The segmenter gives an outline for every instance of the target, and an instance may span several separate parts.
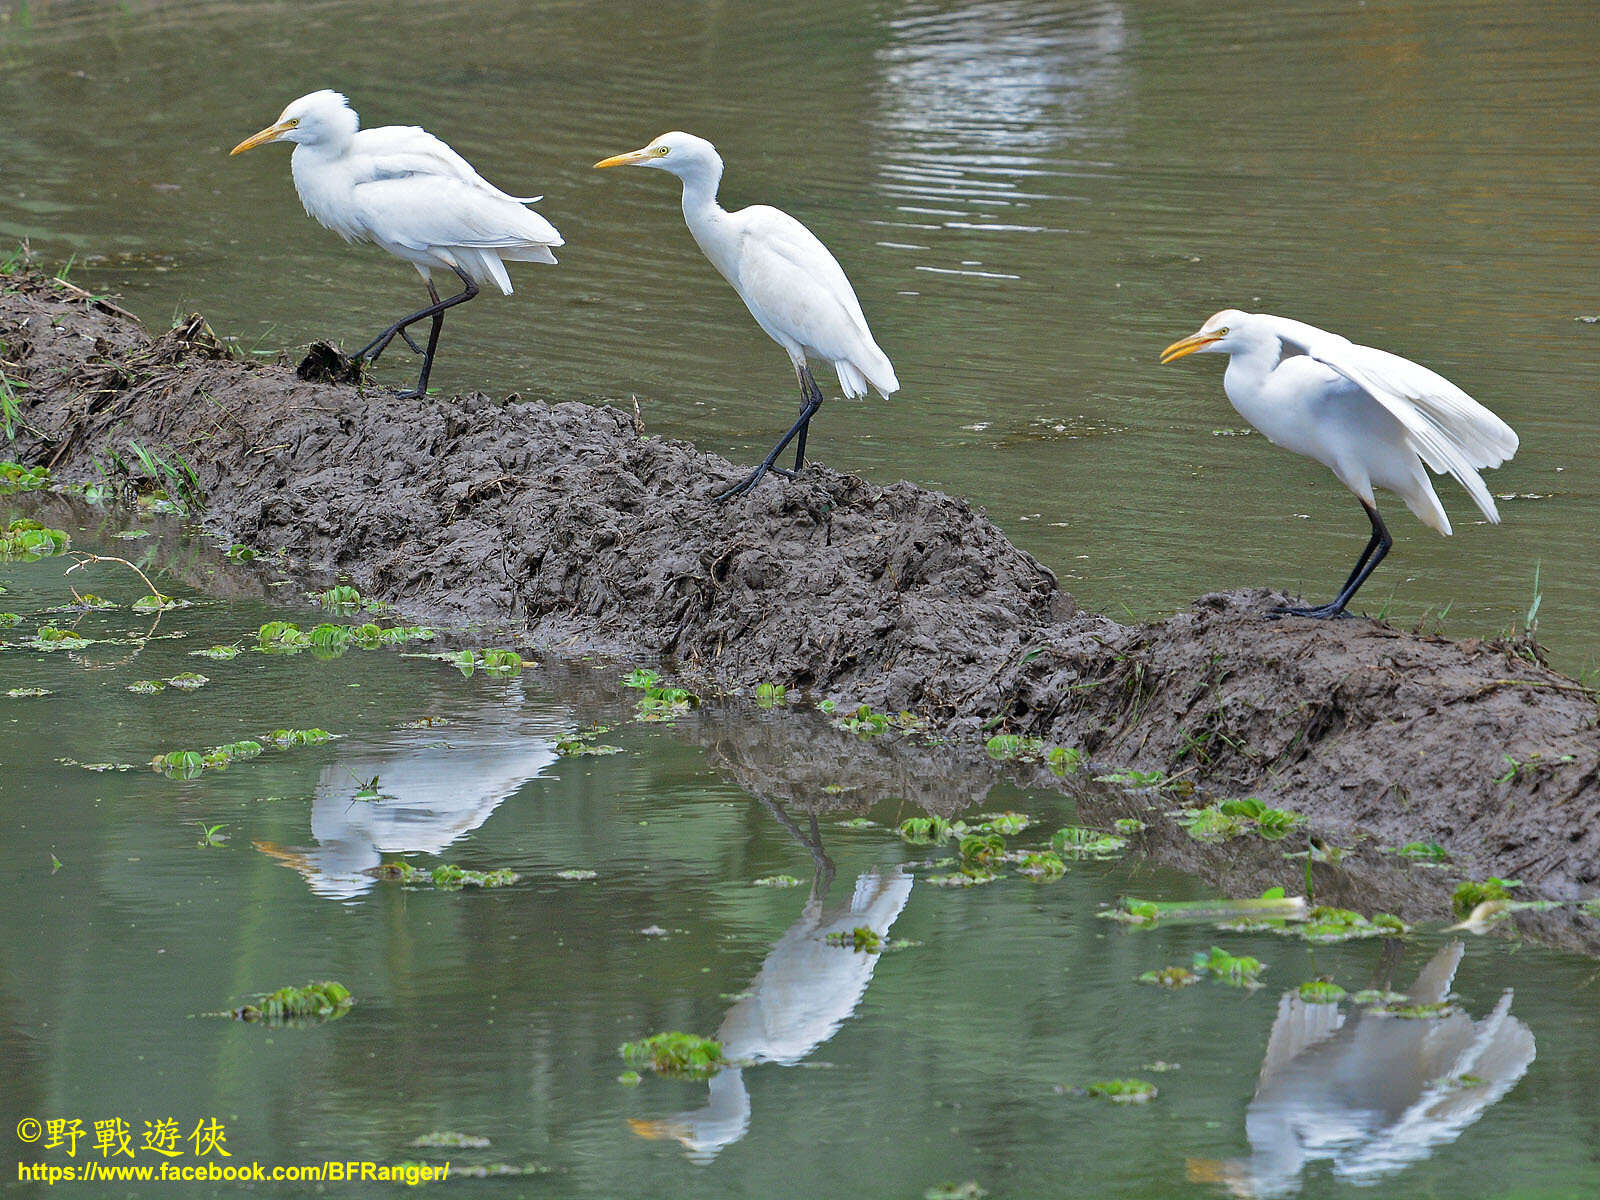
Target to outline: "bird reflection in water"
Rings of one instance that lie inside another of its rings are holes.
[[[707,1104],[660,1120],[629,1120],[634,1132],[649,1138],[674,1138],[687,1149],[690,1161],[709,1164],[723,1148],[745,1136],[751,1117],[751,1102],[743,1078],[744,1068],[760,1063],[797,1064],[832,1037],[857,1008],[871,980],[879,955],[828,944],[827,935],[867,927],[883,938],[906,905],[914,879],[900,867],[862,871],[849,894],[829,903],[834,864],[822,853],[814,817],[807,838],[777,805],[762,801],[786,827],[809,846],[817,865],[811,893],[798,919],[779,937],[747,991],[728,1011],[716,1034],[728,1059],[741,1065],[723,1069],[710,1079]]]
[[[1509,1014],[1513,991],[1508,988],[1488,1015],[1476,1021],[1459,1008],[1439,1018],[1401,1018],[1372,1011],[1342,1012],[1337,1004],[1305,1002],[1295,990],[1281,997],[1256,1090],[1245,1116],[1252,1153],[1247,1160],[1189,1162],[1190,1181],[1218,1184],[1231,1195],[1258,1200],[1295,1194],[1307,1165],[1325,1158],[1338,1178],[1369,1185],[1418,1161],[1457,1136],[1516,1084],[1535,1057],[1535,1041],[1527,1025]],[[1445,1001],[1464,950],[1458,940],[1443,947],[1423,969],[1406,994],[1415,1005]]]
[[[301,872],[315,894],[342,900],[357,899],[375,885],[371,871],[388,855],[410,852],[436,854],[483,824],[502,802],[558,759],[554,737],[528,728],[514,704],[467,725],[404,731],[392,744],[339,755],[319,774],[311,809],[311,832],[318,845],[307,849],[284,848],[269,842],[255,842],[256,848]],[[353,795],[376,776],[378,799],[354,799]]]

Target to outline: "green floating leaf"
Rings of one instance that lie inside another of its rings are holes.
[[[801,882],[798,878],[788,875],[775,875],[754,879],[751,886],[771,888],[789,888],[799,886]]]
[[[1201,982],[1201,976],[1190,969],[1180,966],[1170,966],[1164,968],[1147,971],[1138,976],[1138,981],[1171,989],[1176,989],[1193,985]]]
[[[350,990],[335,981],[315,981],[301,987],[285,987],[266,995],[257,1004],[246,1004],[230,1014],[238,1020],[272,1022],[313,1019],[333,1020],[343,1016],[354,1002]]]
[[[1235,956],[1213,945],[1208,952],[1196,952],[1193,961],[1194,971],[1234,986],[1249,987],[1257,986],[1258,977],[1266,965],[1259,960],[1248,956]]]
[[[693,1078],[705,1078],[714,1074],[727,1064],[721,1043],[713,1039],[675,1031],[669,1031],[624,1044],[619,1049],[621,1057],[632,1066],[649,1068],[661,1074]]]
[[[897,828],[897,833],[907,843],[921,845],[941,843],[951,835],[952,829],[951,823],[943,818],[935,816],[931,817],[908,818],[902,821]]]
[[[31,519],[19,518],[0,528],[0,561],[29,562],[64,554],[70,543],[70,537],[65,531],[46,527]]]
[[[1118,856],[1127,848],[1126,838],[1081,826],[1065,826],[1058,830],[1051,838],[1051,849],[1059,855],[1080,858],[1106,859]]]
[[[1466,917],[1481,904],[1490,901],[1501,901],[1510,900],[1510,891],[1523,885],[1520,880],[1507,880],[1492,876],[1480,882],[1464,881],[1456,887],[1452,895],[1452,909],[1458,917]]]
[[[884,939],[870,927],[860,926],[850,931],[838,931],[827,934],[824,939],[829,945],[848,948],[856,952],[871,953],[878,953],[883,949]]]
[[[208,648],[196,650],[189,652],[191,656],[196,656],[218,661],[225,661],[238,657],[241,652],[239,646],[225,645],[217,645]]]
[[[1150,1102],[1158,1096],[1158,1090],[1155,1085],[1143,1080],[1135,1079],[1122,1079],[1091,1083],[1086,1090],[1090,1096],[1102,1098],[1121,1104],[1140,1104]]]
[[[309,729],[276,729],[267,735],[267,740],[281,747],[308,745],[323,743],[333,739],[335,735],[319,728]]]
[[[1347,997],[1347,990],[1328,980],[1302,982],[1298,990],[1299,997],[1307,1003],[1328,1004],[1337,1003]]]

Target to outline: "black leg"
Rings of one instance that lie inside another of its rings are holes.
[[[776,459],[796,436],[801,434],[821,404],[820,393],[809,397],[797,421],[759,465],[745,478],[724,491],[712,497],[714,502],[721,502],[750,491],[773,466]]]
[[[821,391],[807,366],[801,365],[798,370],[803,394],[802,414],[808,405],[820,406],[823,399]],[[799,430],[794,470],[797,473],[803,470],[805,462],[804,456],[809,424],[809,415]]]
[[[1322,619],[1348,616],[1346,606],[1386,555],[1393,543],[1392,538],[1376,508],[1362,500],[1362,506],[1368,516],[1372,529],[1371,538],[1337,596],[1327,604],[1315,607],[1284,607],[1273,610],[1272,615],[1293,615]]]
[[[445,310],[476,297],[480,290],[477,284],[458,268],[452,268],[465,286],[463,292],[442,301],[430,280],[428,285],[431,303],[390,326],[352,358],[357,361],[375,362],[394,337],[401,336],[414,352],[424,354],[424,362],[418,387],[414,392],[401,393],[403,397],[422,395],[425,391]],[[419,347],[406,331],[408,326],[430,317],[433,323],[426,351]]]

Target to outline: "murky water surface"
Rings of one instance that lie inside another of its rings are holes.
[[[0,1155],[63,1167],[95,1158],[95,1121],[127,1120],[137,1164],[161,1161],[142,1141],[146,1122],[220,1123],[234,1162],[425,1161],[536,1172],[449,1184],[506,1196],[918,1197],[943,1182],[977,1181],[993,1195],[1587,1197],[1600,1188],[1592,1097],[1600,1082],[1595,963],[1526,945],[1420,930],[1401,941],[1322,945],[1198,924],[1131,930],[1097,916],[1116,897],[1203,898],[1201,883],[1136,856],[1074,864],[1056,883],[1015,875],[970,890],[935,886],[941,852],[905,845],[892,829],[915,809],[887,765],[878,779],[817,764],[804,740],[777,736],[804,713],[740,719],[690,714],[674,726],[638,723],[618,665],[551,667],[495,679],[389,649],[281,656],[250,650],[264,621],[325,619],[297,596],[158,521],[147,540],[112,541],[117,518],[29,505],[69,529],[77,549],[127,555],[191,606],[153,620],[125,610],[50,615],[75,585],[125,603],[143,590],[123,567],[103,563],[65,578],[66,559],[0,566],[0,606],[15,614],[0,661],[0,693],[0,915],[0,1130],[28,1119],[82,1121],[76,1159],[44,1139]],[[701,1083],[648,1076],[638,1088],[620,1083],[622,1042],[666,1029],[716,1035],[743,1065]],[[1079,814],[1065,796],[1027,792],[980,774],[914,784],[946,809],[1026,812],[1039,823],[1008,842],[1034,848]],[[245,1025],[220,1015],[273,987],[338,979],[358,1000],[342,1019],[301,1029]],[[338,736],[175,780],[145,766],[154,755],[317,726]],[[1299,1000],[1299,984],[1320,978],[1437,1000],[1453,988],[1457,1008],[1442,1019],[1406,1019]],[[1187,963],[1216,944],[1268,964],[1256,992],[1209,982],[1171,992],[1135,981],[1143,971]],[[393,862],[518,871],[513,887],[449,892],[379,880],[372,869]],[[1156,1084],[1154,1103],[1124,1108],[1078,1090],[1128,1077]],[[599,722],[612,756],[561,756],[557,741]],[[25,645],[50,621],[101,641],[48,653]],[[903,945],[878,957],[827,942],[862,926]],[[211,680],[198,691],[129,692],[128,684],[198,670]],[[476,1149],[417,1148],[438,1131],[489,1139]],[[247,648],[227,662],[191,654],[217,643]],[[313,1185],[278,1184],[263,1194],[322,1195]],[[105,1185],[95,1195],[146,1194],[151,1185]],[[391,1194],[377,1183],[338,1194]]]
[[[1306,1007],[1287,995],[1305,979],[1412,989],[1448,978],[1457,951],[1444,933],[1327,947],[1190,925],[1130,933],[1095,916],[1115,895],[1203,896],[1199,882],[1134,858],[1074,866],[1060,882],[947,890],[889,828],[910,810],[889,786],[830,797],[804,786],[803,751],[732,772],[726,731],[639,725],[606,670],[487,679],[387,650],[208,662],[188,652],[314,613],[164,526],[147,542],[108,541],[109,521],[73,519],[78,546],[133,555],[197,606],[162,617],[165,639],[68,653],[0,652],[0,689],[44,687],[47,697],[0,697],[0,1132],[24,1116],[82,1119],[91,1156],[95,1120],[223,1122],[235,1158],[273,1165],[349,1159],[531,1165],[545,1173],[465,1183],[492,1196],[921,1196],[934,1184],[977,1180],[994,1195],[1579,1197],[1600,1193],[1593,1097],[1600,1085],[1594,963],[1497,940],[1470,940],[1452,980],[1460,1011],[1441,1022]],[[588,169],[672,126],[711,136],[728,156],[727,202],[776,202],[808,221],[845,263],[905,386],[896,401],[830,405],[812,445],[832,465],[968,494],[1098,608],[1154,615],[1210,588],[1262,582],[1329,592],[1366,535],[1358,511],[1328,475],[1237,432],[1214,362],[1157,368],[1157,350],[1225,303],[1288,313],[1430,362],[1513,421],[1526,448],[1492,480],[1506,524],[1480,525],[1459,493],[1440,485],[1459,532],[1447,543],[1397,516],[1398,546],[1366,597],[1409,618],[1448,607],[1447,631],[1492,634],[1520,619],[1542,579],[1541,629],[1565,666],[1594,664],[1600,471],[1591,453],[1596,346],[1592,200],[1600,183],[1600,27],[1590,6],[836,3],[813,4],[5,5],[0,24],[0,238],[21,237],[154,322],[200,307],[220,331],[272,348],[333,334],[353,345],[419,299],[408,267],[337,242],[298,211],[282,151],[228,161],[226,149],[312,87],[340,86],[371,123],[423,121],[510,191],[537,191],[569,242],[559,268],[519,268],[515,298],[485,300],[451,321],[436,383],[574,398],[639,395],[651,428],[749,459],[792,412],[788,367],[689,241],[669,179]],[[667,1028],[719,1034],[750,1065],[707,1082],[618,1083],[620,1042]],[[351,987],[357,1007],[327,1026],[272,1030],[206,1016],[276,986],[327,976]],[[127,600],[138,590],[113,566],[64,580],[60,560],[0,567],[19,642],[77,585]],[[341,735],[180,782],[137,766],[159,751],[215,745],[293,725]],[[1132,980],[1217,944],[1269,964],[1255,993],[1205,983],[1170,994]],[[511,889],[454,893],[402,888],[365,872],[398,859],[520,871]],[[1076,815],[1066,799],[955,778],[941,788],[1041,819],[1025,845]],[[1159,1085],[1154,1104],[1120,1109],[1072,1089],[1128,1076]],[[861,924],[917,945],[875,959],[822,940]],[[560,758],[556,739],[599,720],[620,755]],[[198,668],[208,687],[139,697],[126,684]],[[81,618],[96,637],[144,633],[150,622],[121,610]],[[441,1129],[490,1138],[490,1148],[445,1152],[411,1145]],[[64,1150],[12,1143],[20,1156],[64,1164]],[[137,764],[104,774],[58,761]]]
[[[813,431],[812,450],[832,465],[885,480],[904,477],[972,497],[1092,606],[1121,615],[1170,612],[1206,589],[1264,583],[1330,596],[1368,536],[1360,509],[1324,469],[1242,436],[1212,358],[1159,368],[1158,350],[1226,305],[1289,314],[1429,363],[1503,414],[1524,437],[1515,463],[1490,475],[1505,524],[1489,527],[1452,482],[1439,487],[1458,534],[1442,540],[1392,503],[1398,546],[1363,598],[1407,620],[1447,610],[1447,632],[1497,634],[1527,614],[1539,572],[1541,631],[1570,670],[1600,663],[1592,606],[1600,587],[1600,484],[1594,407],[1600,328],[1573,319],[1598,313],[1593,197],[1600,192],[1600,28],[1589,0],[1514,6],[1404,0],[1388,3],[1038,2],[580,3],[12,5],[1,29],[0,238],[26,236],[52,260],[78,255],[78,280],[121,293],[152,323],[200,307],[219,331],[271,349],[332,335],[355,347],[424,297],[413,271],[372,248],[348,248],[299,211],[283,146],[229,161],[226,150],[307,89],[340,87],[369,123],[424,123],[510,191],[534,193],[569,241],[558,268],[519,267],[516,297],[484,299],[450,320],[436,384],[573,398],[640,397],[650,428],[749,460],[778,437],[797,403],[789,366],[702,257],[682,226],[675,181],[653,172],[593,172],[591,163],[675,127],[710,136],[728,158],[727,203],[776,202],[808,222],[839,255],[904,386],[894,402],[833,403]],[[408,385],[413,368],[398,352],[383,377]]]

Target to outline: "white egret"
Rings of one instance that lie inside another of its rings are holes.
[[[424,359],[417,388],[403,396],[422,396],[425,392],[446,309],[477,297],[481,285],[495,284],[504,295],[514,291],[503,261],[557,262],[551,250],[564,242],[550,222],[525,206],[542,197],[514,197],[487,183],[452,147],[418,127],[391,126],[362,130],[344,95],[324,89],[293,100],[274,123],[232,148],[231,156],[277,140],[297,143],[290,162],[296,189],[307,213],[349,242],[371,242],[415,266],[427,286],[432,303],[385,329],[353,358],[374,362],[397,334]],[[465,287],[460,294],[441,300],[431,278],[433,270],[453,271]],[[433,321],[425,352],[411,337],[406,328],[429,317]]]
[[[1477,472],[1509,460],[1518,448],[1518,436],[1504,421],[1439,374],[1406,359],[1290,319],[1229,309],[1215,314],[1194,334],[1169,345],[1160,356],[1164,364],[1198,351],[1230,354],[1223,387],[1234,408],[1272,443],[1325,464],[1360,501],[1371,523],[1372,537],[1335,599],[1322,606],[1282,608],[1280,613],[1319,618],[1344,616],[1347,604],[1390,549],[1393,541],[1375,505],[1374,486],[1396,493],[1423,523],[1449,536],[1452,528],[1423,465],[1456,478],[1491,522],[1500,522],[1495,503]]]
[[[788,352],[804,397],[799,419],[761,464],[743,480],[715,497],[719,501],[750,491],[769,470],[791,474],[773,463],[791,440],[798,437],[795,472],[803,468],[808,424],[824,400],[807,360],[831,363],[846,397],[866,396],[869,385],[886,397],[899,387],[892,365],[873,338],[851,284],[827,247],[799,221],[775,208],[759,204],[729,213],[716,200],[724,163],[710,142],[676,130],[662,135],[641,149],[597,162],[596,169],[628,165],[666,170],[682,180],[682,207],[690,232],[711,263],[739,294],[761,328]]]

